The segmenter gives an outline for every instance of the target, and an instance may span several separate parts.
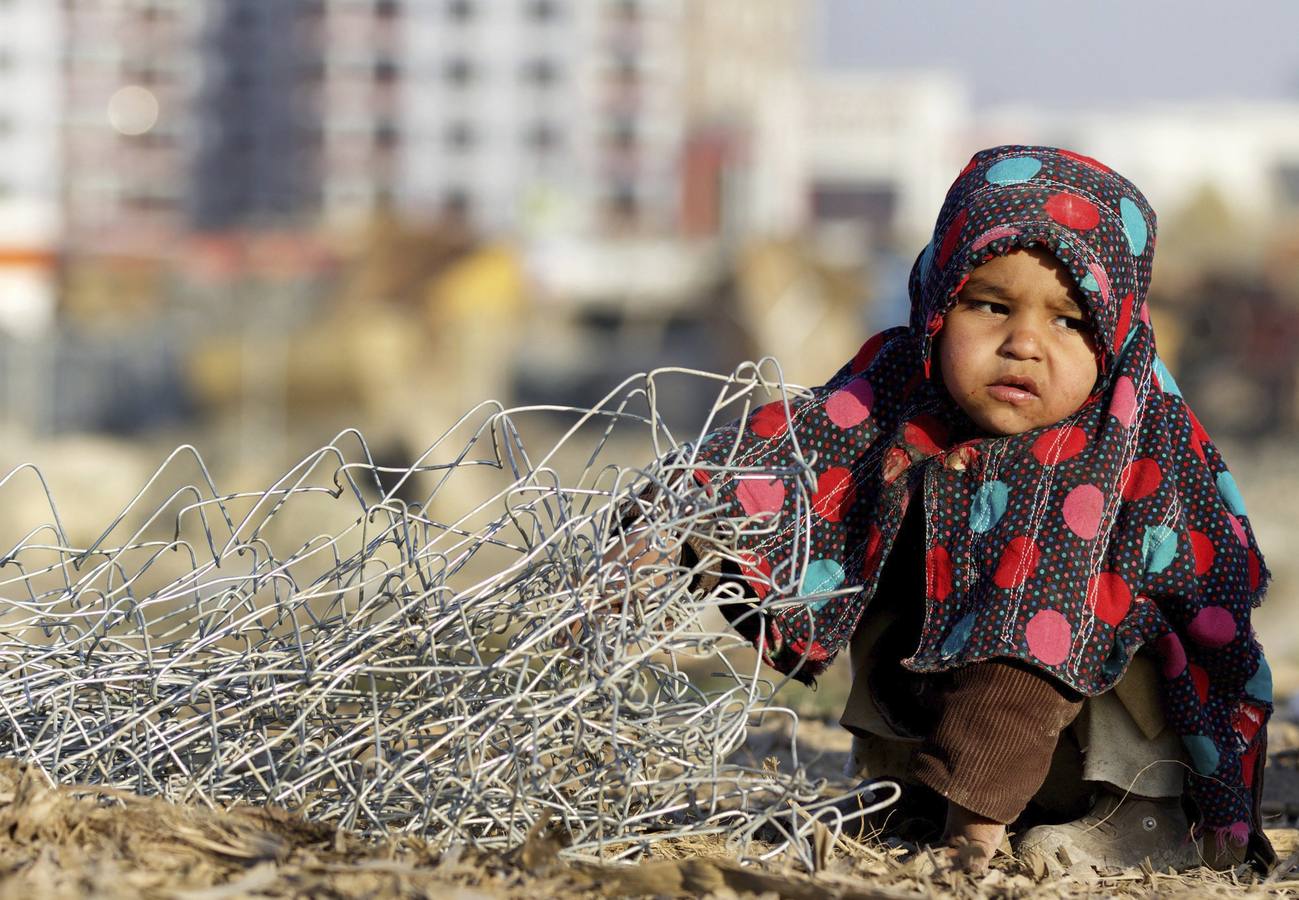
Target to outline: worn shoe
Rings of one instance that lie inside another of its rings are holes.
[[[1036,874],[1057,877],[1087,866],[1099,872],[1107,869],[1140,867],[1145,862],[1156,871],[1164,871],[1171,867],[1176,871],[1214,864],[1216,860],[1206,858],[1199,842],[1192,840],[1190,825],[1179,798],[1150,799],[1101,791],[1090,812],[1078,819],[1064,824],[1036,826],[1021,834],[1015,842],[1018,855]]]

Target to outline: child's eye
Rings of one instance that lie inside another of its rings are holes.
[[[1091,327],[1087,320],[1078,317],[1064,316],[1060,316],[1056,318],[1056,322],[1066,329],[1085,334],[1090,333]]]
[[[990,313],[997,315],[1007,315],[1010,311],[1009,307],[1004,304],[992,301],[972,300],[966,302],[970,308],[977,311]]]

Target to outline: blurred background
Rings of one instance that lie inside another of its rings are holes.
[[[1292,448],[1299,420],[1299,48],[1299,6],[1276,0],[1229,9],[1219,4],[1101,0],[1078,7],[816,0],[0,0],[0,473],[28,461],[45,471],[66,518],[100,524],[112,516],[178,442],[194,443],[228,489],[260,486],[346,426],[361,427],[386,462],[405,465],[476,402],[593,404],[627,375],[663,364],[727,371],[739,361],[773,353],[793,382],[821,382],[872,332],[906,319],[905,278],[951,179],[974,149],[1005,142],[1054,143],[1103,159],[1144,188],[1162,221],[1153,302],[1163,356],[1236,469],[1277,582],[1259,628],[1275,656],[1299,655],[1298,460]],[[671,420],[689,429],[713,398],[672,391],[661,399]]]

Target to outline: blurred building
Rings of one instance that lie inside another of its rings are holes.
[[[1142,188],[1164,221],[1193,204],[1206,191],[1214,192],[1241,227],[1263,229],[1277,221],[1299,215],[1299,103],[1213,100],[1063,114],[1035,108],[1005,108],[981,117],[966,143],[971,147],[1000,142],[1013,135],[1017,142],[1048,143],[1073,148],[1106,161]]]
[[[28,337],[43,331],[53,316],[55,297],[54,250],[61,228],[60,64],[60,18],[54,5],[40,2],[11,2],[0,5],[0,159],[4,160],[0,178],[0,333]]]
[[[447,210],[490,232],[579,231],[626,224],[660,230],[674,228],[678,203],[676,166],[683,126],[680,92],[682,61],[679,39],[683,0],[522,0],[514,3],[453,0],[406,4],[401,180],[397,196],[400,207],[421,217]]]
[[[576,4],[562,0],[495,3],[484,0],[455,0],[406,5],[401,67],[406,86],[400,110],[401,146],[399,209],[422,220],[448,213],[489,232],[512,230],[527,220],[574,214],[575,203],[566,193],[576,179],[582,131],[588,126],[585,109],[578,99],[586,47]]]
[[[197,128],[194,136],[190,208],[194,226],[206,230],[253,224],[272,226],[295,222],[320,199],[313,189],[313,162],[307,153],[323,146],[323,129],[313,128],[304,110],[317,102],[326,71],[320,54],[311,50],[312,41],[304,39],[304,32],[314,38],[323,18],[324,6],[309,8],[297,2],[257,2],[253,0],[231,0],[219,4],[207,3],[199,44],[193,50],[200,84],[195,99]]]

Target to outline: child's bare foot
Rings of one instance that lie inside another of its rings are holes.
[[[1006,826],[949,801],[944,839],[947,844],[943,854],[955,867],[974,874],[985,871],[994,854],[1005,838]]]

